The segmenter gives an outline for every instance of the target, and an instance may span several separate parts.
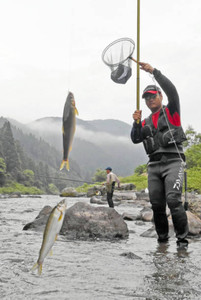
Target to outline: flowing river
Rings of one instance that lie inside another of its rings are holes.
[[[185,299],[191,300],[201,299],[201,239],[190,239],[188,252],[177,252],[175,238],[171,238],[167,246],[159,247],[155,238],[149,238],[141,237],[140,234],[150,228],[153,224],[133,221],[128,221],[129,239],[114,242],[98,241],[84,241],[78,240],[72,241],[66,240],[64,236],[59,236],[53,247],[53,255],[46,257],[43,266],[43,271],[41,276],[31,269],[37,260],[42,240],[42,232],[28,231],[23,231],[23,226],[34,219],[45,205],[54,206],[62,199],[58,196],[43,196],[39,198],[18,198],[0,199],[0,277],[0,299],[32,299],[36,300],[41,299],[100,300],[159,299],[168,299],[172,300]],[[142,207],[136,207],[131,204],[125,204],[114,208],[120,213],[127,212],[134,214],[140,211]],[[79,201],[89,202],[89,198],[68,198],[68,207]]]

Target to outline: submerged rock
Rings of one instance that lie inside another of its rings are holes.
[[[123,256],[129,259],[141,259],[139,260],[143,259],[132,252],[125,252],[119,255],[122,256]]]

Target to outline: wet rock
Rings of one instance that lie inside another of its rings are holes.
[[[144,200],[149,201],[149,194],[143,190],[140,192],[136,192],[137,201],[138,200]]]
[[[198,236],[201,234],[201,219],[189,211],[186,211],[187,215],[189,228],[189,235]],[[155,226],[152,226],[152,227],[143,233],[142,232],[141,236],[146,237],[156,237],[157,239],[157,235],[155,231]],[[172,221],[172,219],[171,214],[168,218],[169,228],[169,236],[174,236],[174,229]]]
[[[189,235],[200,235],[201,233],[201,219],[197,216],[193,214],[189,211],[185,212],[187,213],[188,222],[189,226]]]
[[[132,214],[126,213],[126,212],[122,214],[123,219],[129,221],[133,221],[137,219],[137,216]]]
[[[140,220],[138,221],[136,221],[135,224],[139,226],[145,225],[144,224],[144,222]]]
[[[130,200],[135,200],[137,199],[136,194],[134,191],[125,191],[127,192],[123,191],[124,192],[120,191],[115,191],[114,194],[113,199],[117,201]]]
[[[106,203],[106,201],[101,200],[101,197],[99,196],[92,196],[90,200],[91,205],[92,204],[96,204],[105,205]]]
[[[68,188],[64,188],[61,192],[60,196],[63,197],[78,197],[78,193],[75,189],[71,187],[66,187]]]
[[[120,192],[121,193],[122,193],[121,196],[122,199],[127,199],[128,196],[128,199],[136,199],[136,196],[134,192],[133,194],[133,190],[137,187],[133,184],[131,183],[127,183],[125,184],[121,184],[121,186],[119,189],[116,184],[115,189],[114,196],[116,192],[118,193],[117,196],[118,198]],[[99,196],[100,195],[102,196],[106,194],[106,189],[105,185],[97,185],[88,189],[87,193],[87,197]],[[132,190],[132,197],[128,195],[131,195],[127,192],[131,192]],[[123,194],[122,191],[125,192],[125,195]]]
[[[140,236],[144,237],[157,238],[157,234],[155,230],[155,226],[153,226],[147,230],[140,235]]]
[[[104,185],[96,185],[98,186],[94,186],[88,189],[87,193],[87,197],[90,197],[100,195],[104,195],[106,193],[106,189]]]
[[[23,227],[23,230],[30,230],[43,231],[46,224],[49,216],[52,210],[52,207],[50,206],[45,206],[39,213],[35,219],[35,220],[27,224]]]
[[[21,198],[21,193],[19,192],[13,192],[15,193],[11,193],[9,196],[9,198]]]
[[[66,211],[62,228],[60,233],[64,235],[70,239],[87,239],[91,238],[108,239],[123,239],[127,238],[129,234],[126,222],[123,219],[121,215],[117,213],[115,209],[107,207],[94,207],[88,204],[82,202],[78,202],[68,209]],[[52,209],[51,207],[45,206],[41,211],[34,221],[29,223],[24,226],[23,230],[44,230],[47,220]]]
[[[60,233],[71,239],[73,238],[84,239],[92,238],[109,239],[114,239],[119,238],[124,239],[128,237],[128,230],[127,225],[120,214],[117,213],[115,209],[107,207],[94,207],[86,203],[78,202],[68,209],[65,216],[63,225]]]
[[[38,219],[50,214],[51,210],[52,212],[52,207],[48,205],[46,206],[44,206],[37,216],[36,219]]]
[[[137,187],[132,183],[124,183],[126,184],[121,184],[120,188],[118,189],[123,190],[133,190]]]
[[[146,222],[150,222],[153,221],[153,212],[151,208],[146,207],[142,209],[140,213],[141,217],[141,220]]]
[[[122,256],[123,256],[129,259],[142,259],[142,258],[136,255],[132,252],[126,252],[119,255]]]
[[[135,192],[131,191],[124,192],[120,191],[114,191],[113,198],[114,205],[116,206],[122,204],[119,202],[124,201],[132,201],[136,200],[136,196]],[[100,196],[99,191],[98,193],[96,189],[94,190],[92,192],[92,189],[88,195],[90,195],[96,193],[95,195],[91,196],[90,203],[99,204],[107,204],[106,194],[102,195],[101,193],[102,196]]]

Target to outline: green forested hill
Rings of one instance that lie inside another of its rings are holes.
[[[23,133],[21,129],[16,128],[15,126],[11,126],[10,122],[0,117],[0,123],[2,126],[0,129],[0,186],[10,185],[13,181],[27,186],[34,186],[42,190],[47,194],[53,188],[60,190],[65,187],[75,185],[76,183],[64,179],[70,179],[83,180],[80,174],[80,168],[75,162],[71,161],[71,172],[63,171],[59,171],[62,158],[61,154],[42,139],[37,139],[32,133]]]

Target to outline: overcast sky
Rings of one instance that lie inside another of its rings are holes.
[[[132,124],[132,114],[136,107],[136,64],[132,63],[133,75],[125,85],[119,85],[110,80],[110,69],[102,62],[101,55],[104,48],[114,40],[123,37],[129,37],[137,43],[137,0],[0,0],[0,80],[1,116],[13,118],[23,123],[27,123],[40,118],[50,116],[61,117],[68,90],[74,93],[79,116],[82,120],[107,119],[117,119]],[[201,7],[201,0],[141,0],[141,26],[140,59],[161,70],[176,86],[181,100],[181,114],[184,130],[190,124],[197,132],[201,132],[201,99],[200,94],[201,82],[201,21],[200,17]],[[141,93],[146,85],[153,84],[152,78],[145,72],[140,71],[140,85]],[[149,112],[142,99],[140,104],[144,118]],[[138,56],[135,50],[133,57]]]

